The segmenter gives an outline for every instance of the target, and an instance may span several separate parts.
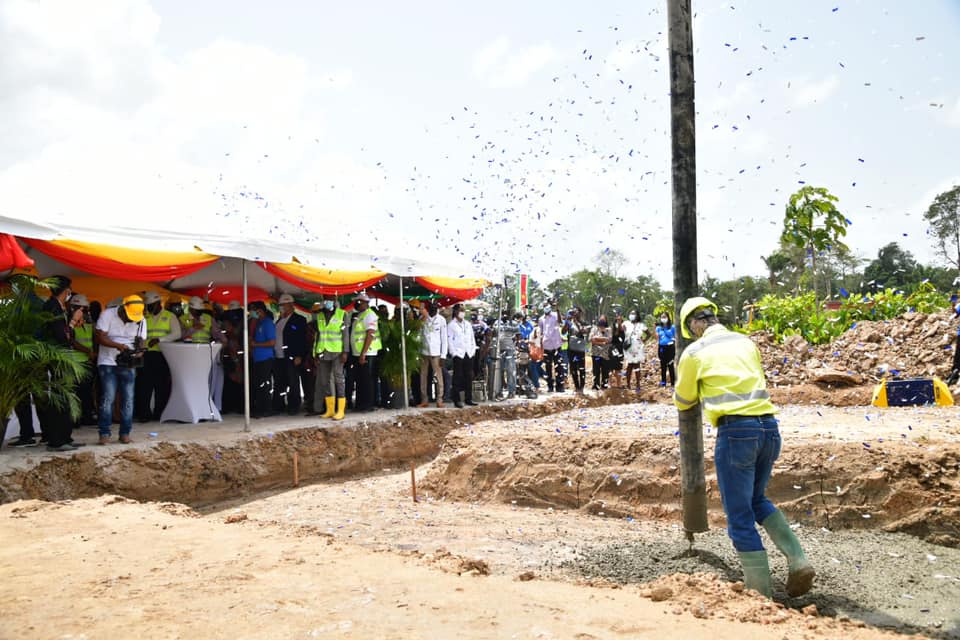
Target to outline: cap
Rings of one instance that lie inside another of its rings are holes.
[[[289,293],[284,293],[279,297],[278,302],[280,304],[294,304],[294,299]]]
[[[123,298],[122,303],[126,312],[127,317],[134,322],[138,322],[143,319],[144,311],[144,303],[142,298],[138,295],[130,295]]]
[[[322,310],[323,307],[322,302],[318,301],[312,304],[311,310],[314,311],[318,311]]]
[[[116,308],[120,306],[123,302],[123,298],[119,297],[113,299],[107,303],[106,308]]]
[[[204,310],[205,306],[203,301],[199,296],[194,296],[190,298],[188,306],[192,310]]]
[[[368,296],[364,293],[359,293],[354,297],[354,301],[362,301],[369,302],[370,300],[369,296]]]
[[[148,305],[161,301],[161,298],[159,294],[153,291],[147,291],[144,295],[143,299],[145,304]]]
[[[70,305],[74,306],[83,307],[89,307],[89,302],[87,298],[84,294],[74,294],[70,299]]]
[[[237,301],[235,300],[231,300],[228,304],[228,310],[241,310],[242,308],[241,304]]]

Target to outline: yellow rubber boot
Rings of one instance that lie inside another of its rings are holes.
[[[341,420],[345,418],[346,398],[336,398],[336,412],[333,416],[333,420]]]
[[[325,399],[326,412],[319,417],[324,418],[333,418],[335,414],[334,407],[334,402],[335,398],[328,395]]]

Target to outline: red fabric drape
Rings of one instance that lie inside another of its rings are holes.
[[[14,237],[8,234],[0,234],[0,271],[5,271],[13,269],[27,269],[34,265],[34,261],[27,256]]]
[[[87,254],[62,247],[46,241],[22,238],[26,244],[67,265],[84,272],[108,278],[130,280],[139,280],[151,282],[162,282],[186,276],[214,263],[217,259],[189,264],[145,266],[120,262],[105,256]]]
[[[432,282],[428,278],[414,277],[416,282],[427,289],[435,293],[445,296],[454,302],[458,302],[475,298],[483,292],[483,287],[471,288],[465,288],[463,289],[440,286]]]
[[[265,262],[257,262],[256,264],[272,275],[303,289],[317,293],[339,295],[352,293],[363,290],[373,285],[381,280],[386,276],[378,275],[377,277],[364,281],[353,283],[330,285],[326,285],[297,278],[285,271],[274,267],[271,263]]]
[[[242,285],[219,285],[212,288],[204,287],[198,287],[182,290],[177,290],[177,293],[187,297],[197,296],[203,299],[208,299],[225,307],[232,301],[238,301],[242,306],[243,300],[243,289]],[[248,301],[268,301],[273,298],[268,292],[260,288],[248,285]]]

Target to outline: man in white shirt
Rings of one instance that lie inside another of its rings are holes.
[[[421,401],[418,407],[426,407],[429,403],[429,373],[432,366],[436,382],[436,403],[438,408],[443,408],[443,362],[447,355],[448,350],[446,321],[438,312],[437,306],[432,302],[426,301],[421,308],[422,317],[421,334],[421,369],[420,373]]]
[[[114,400],[119,386],[121,400],[120,407],[121,418],[120,423],[119,442],[126,444],[130,443],[134,406],[135,366],[141,366],[129,360],[131,353],[146,349],[147,324],[144,318],[144,302],[140,296],[132,295],[123,298],[121,306],[104,309],[96,323],[95,340],[101,346],[98,357],[98,369],[101,389],[98,424],[100,446],[110,442]]]
[[[455,406],[461,408],[465,405],[476,406],[472,399],[472,359],[477,350],[472,325],[464,320],[465,316],[465,311],[462,304],[458,304],[453,307],[453,318],[448,325],[447,330],[448,353],[453,357],[453,375],[452,394]],[[460,393],[463,393],[464,400],[462,403]]]

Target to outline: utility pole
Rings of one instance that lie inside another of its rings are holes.
[[[687,298],[698,295],[697,264],[695,106],[691,0],[667,0],[669,31],[669,64],[671,104],[673,277],[675,297],[674,319],[678,319],[679,308]],[[687,411],[679,412],[682,505],[683,523],[687,538],[692,548],[694,533],[708,531],[706,499],[703,442],[701,411],[699,405]],[[687,343],[677,331],[678,357]]]

